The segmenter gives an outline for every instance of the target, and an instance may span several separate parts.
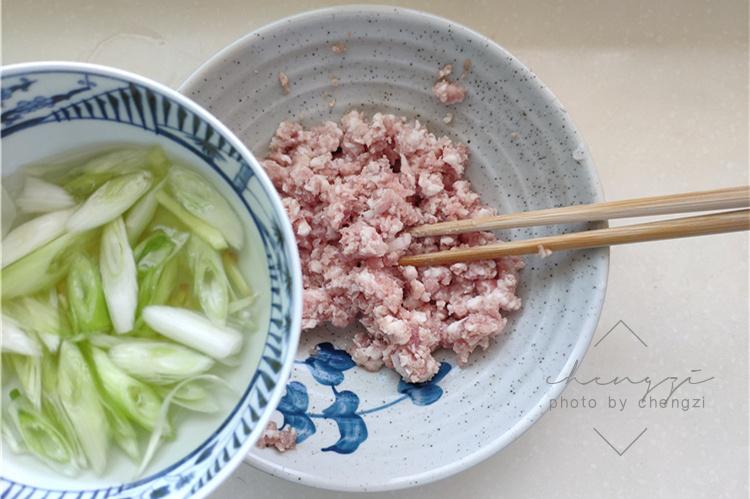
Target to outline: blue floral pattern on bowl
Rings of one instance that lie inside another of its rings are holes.
[[[299,381],[292,381],[287,384],[286,393],[276,408],[283,416],[282,429],[287,426],[293,427],[297,434],[296,443],[300,444],[316,433],[315,419],[328,419],[334,421],[338,427],[339,439],[332,445],[322,448],[323,452],[335,452],[341,454],[352,454],[368,437],[368,431],[364,416],[385,410],[410,398],[415,405],[424,406],[437,402],[443,394],[443,389],[437,384],[451,371],[451,365],[447,362],[441,362],[438,372],[430,381],[419,383],[410,383],[400,380],[395,391],[401,395],[392,400],[368,409],[359,409],[360,398],[355,392],[348,390],[339,391],[336,387],[345,380],[344,372],[355,367],[355,363],[346,351],[335,348],[331,343],[325,342],[317,345],[311,355],[304,360],[296,360],[295,364],[306,365],[314,380],[319,384],[330,387],[333,399],[330,405],[318,413],[309,411],[309,399],[307,387]]]
[[[8,474],[6,467],[0,473],[0,497],[86,497],[164,497],[204,495],[228,472],[227,465],[238,463],[248,448],[250,439],[255,440],[262,431],[273,404],[280,396],[297,346],[301,300],[299,286],[294,286],[293,275],[300,279],[294,240],[280,204],[267,177],[257,175],[262,169],[234,136],[215,119],[196,105],[171,90],[134,75],[97,66],[69,63],[41,63],[3,67],[0,135],[8,148],[21,142],[11,142],[28,130],[44,125],[46,134],[75,121],[104,121],[137,128],[177,144],[216,171],[239,195],[261,238],[268,268],[271,298],[268,331],[259,363],[239,402],[212,435],[186,456],[169,466],[141,479],[105,487],[72,489],[46,488],[23,482]]]

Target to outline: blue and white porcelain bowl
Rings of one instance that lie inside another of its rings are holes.
[[[601,201],[603,196],[588,151],[562,105],[531,71],[490,39],[448,20],[399,7],[345,6],[305,13],[278,21],[244,37],[214,56],[188,79],[179,89],[218,116],[260,158],[280,121],[299,120],[308,125],[325,120],[338,120],[348,109],[391,112],[418,119],[433,131],[469,145],[471,155],[468,177],[486,203],[506,212]],[[325,328],[304,332],[291,379],[274,419],[297,429],[297,449],[283,454],[271,449],[253,449],[247,459],[256,467],[286,479],[325,488],[356,491],[404,488],[438,479],[460,471],[499,451],[534,423],[565,386],[557,382],[584,356],[598,320],[606,285],[609,250],[599,249],[528,258],[519,289],[525,307],[512,316],[505,333],[484,352],[476,352],[468,366],[458,366],[453,355],[443,354],[441,372],[430,382],[419,386],[402,383],[393,371],[369,373],[355,366],[343,350],[354,328],[338,332]],[[465,102],[446,108],[431,93],[438,69],[451,62],[458,78],[466,59],[472,63],[461,83],[469,90]],[[585,224],[512,230],[499,234],[507,240],[585,229]],[[276,79],[281,71],[289,77],[289,92],[285,94]],[[450,124],[443,121],[449,111],[454,116]]]
[[[101,478],[88,473],[71,479],[57,474],[28,456],[4,452],[0,474],[0,496],[24,498],[49,497],[202,497],[215,488],[241,461],[259,437],[283,394],[298,342],[301,311],[301,275],[294,237],[277,193],[254,157],[224,125],[194,102],[172,90],[142,77],[107,67],[84,64],[51,62],[15,65],[2,68],[2,172],[4,180],[22,165],[68,151],[118,143],[160,144],[170,156],[200,168],[224,194],[243,219],[251,250],[240,259],[261,302],[257,318],[258,331],[247,338],[240,363],[226,378],[235,391],[223,413],[206,417],[191,417],[179,426],[176,440],[164,445],[143,477],[133,480],[134,466],[123,457],[115,458]]]

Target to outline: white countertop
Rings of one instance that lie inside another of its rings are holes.
[[[645,385],[570,385],[554,410],[504,451],[458,476],[415,489],[371,496],[404,498],[505,497],[748,497],[748,235],[741,233],[612,248],[608,296],[594,342],[576,376],[582,383],[598,376],[601,384],[618,376],[637,380],[650,375],[654,384],[667,376],[708,382],[680,387],[672,398],[691,401],[690,409],[637,407]],[[672,0],[657,2],[588,1],[514,4],[487,0],[474,2],[422,1],[400,3],[454,19],[491,37],[519,57],[558,95],[581,131],[592,151],[608,200],[748,184],[748,5],[746,1],[709,2]],[[208,56],[243,34],[280,17],[335,2],[309,1],[104,1],[6,0],[2,6],[2,63],[62,59],[102,63],[134,71],[175,87]],[[286,483],[243,464],[214,496],[327,498],[347,496]],[[608,408],[608,399],[627,399],[624,410]],[[621,324],[602,340],[608,331],[622,320],[641,340]],[[663,385],[653,395],[664,397]]]

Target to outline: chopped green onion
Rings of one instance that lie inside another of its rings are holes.
[[[147,305],[164,303],[168,297],[163,287],[166,283],[160,286],[163,273],[169,267],[170,273],[174,268],[175,274],[166,276],[173,281],[176,275],[176,268],[168,265],[189,238],[190,234],[166,228],[160,228],[155,230],[135,248],[134,253],[139,285],[137,315]]]
[[[98,227],[115,219],[126,211],[148,190],[152,183],[153,175],[147,170],[133,173],[122,175],[107,181],[92,194],[69,218],[66,226],[69,231],[78,232]]]
[[[143,317],[146,323],[157,332],[177,342],[195,349],[216,359],[223,359],[237,353],[241,349],[243,338],[239,332],[226,326],[219,326],[213,323],[206,317],[189,310],[160,305],[152,305],[143,309]]]
[[[139,461],[140,453],[137,434],[135,429],[126,416],[106,401],[102,401],[103,406],[107,415],[112,436],[116,443],[125,453],[129,457],[135,462]]]
[[[8,355],[9,359],[13,365],[15,371],[22,388],[24,394],[36,409],[41,409],[42,393],[42,369],[41,356]]]
[[[104,350],[108,350],[116,346],[124,343],[139,342],[146,342],[153,341],[152,339],[144,336],[134,336],[139,331],[135,330],[133,334],[123,335],[99,334],[92,334],[84,337],[81,339],[85,340],[91,345]]]
[[[206,398],[194,401],[184,400],[178,397],[173,400],[174,404],[194,412],[210,414],[217,412],[220,408],[220,406],[212,396],[208,395]]]
[[[219,250],[226,249],[228,245],[221,232],[186,210],[168,194],[163,189],[156,194],[157,199],[160,204],[174,215],[191,230],[210,244],[214,249]]]
[[[66,223],[73,211],[71,208],[66,210],[49,213],[39,216],[15,228],[3,239],[2,266],[4,268],[37,250],[64,234]]]
[[[30,453],[54,468],[69,474],[87,469],[99,474],[106,470],[110,441],[145,469],[160,443],[176,438],[167,414],[173,405],[193,412],[212,413],[222,410],[216,392],[201,385],[201,381],[226,384],[221,378],[208,374],[217,364],[238,366],[247,322],[251,319],[255,297],[239,267],[236,251],[244,245],[244,226],[229,202],[209,180],[186,168],[173,168],[163,149],[134,146],[80,154],[63,162],[27,166],[2,181],[2,327],[0,331],[0,370],[5,361],[4,397],[0,404],[6,410],[0,423],[4,446],[16,453]],[[152,433],[146,450],[140,444],[144,429]]]
[[[90,196],[106,182],[118,175],[114,173],[89,173],[80,175],[64,184],[64,190],[76,198],[82,200]]]
[[[38,357],[42,354],[41,347],[36,339],[20,328],[16,322],[4,314],[2,316],[2,327],[0,330],[0,346],[3,353],[15,353],[21,355]]]
[[[171,294],[167,304],[174,307],[181,308],[191,308],[195,300],[192,294],[190,283],[184,281],[179,283],[175,289]]]
[[[108,426],[105,412],[101,404],[93,377],[82,354],[74,344],[65,340],[61,345],[59,355],[58,378],[58,391],[61,402],[67,414],[89,463],[97,474],[101,474],[106,467],[108,443]]]
[[[143,240],[134,250],[134,256],[137,263],[137,268],[140,275],[144,274],[151,270],[162,266],[179,251],[189,238],[189,234],[166,227],[158,227]]]
[[[55,294],[50,292],[50,297],[46,299],[31,296],[27,296],[11,301],[7,301],[3,304],[5,313],[11,317],[19,324],[23,324],[27,331],[35,333],[49,351],[56,352],[58,348],[63,331],[63,327]],[[54,298],[54,302],[50,301]]]
[[[72,262],[67,280],[67,297],[69,301],[71,321],[75,333],[84,332],[106,331],[110,329],[111,324],[103,289],[99,270],[89,257],[83,254],[78,254]]]
[[[26,447],[31,453],[54,469],[61,471],[66,474],[72,475],[77,470],[73,467],[75,450],[62,434],[42,411],[32,405],[28,399],[20,394],[17,389],[10,392],[9,419],[12,422]]]
[[[60,155],[27,165],[22,168],[26,173],[35,176],[43,177],[44,179],[58,184],[66,179],[72,178],[73,175],[80,173],[83,164],[95,157],[101,155],[104,150],[103,148],[77,150],[72,152],[68,151]]]
[[[150,436],[145,453],[138,471],[137,470],[136,477],[140,476],[148,466],[152,459],[157,449],[158,444],[169,427],[168,420],[168,412],[170,405],[175,397],[182,389],[186,385],[199,381],[206,381],[216,383],[225,387],[231,392],[234,392],[231,386],[223,379],[215,375],[204,374],[189,378],[177,384],[164,398],[160,408],[158,418]]]
[[[124,333],[133,329],[138,296],[138,289],[135,264],[133,254],[128,242],[125,228],[122,218],[117,218],[103,228],[100,256],[100,267],[104,294],[112,323],[117,333]]]
[[[160,398],[152,388],[128,375],[111,361],[105,352],[96,348],[91,348],[92,359],[103,390],[112,400],[116,408],[120,410],[140,426],[148,430],[153,429],[157,419],[161,402]]]
[[[193,275],[193,293],[197,297],[202,309],[208,318],[217,325],[225,325],[227,316],[229,300],[229,283],[223,267],[219,253],[198,237],[192,237],[188,243],[187,252],[188,259]]]
[[[178,406],[183,407],[194,412],[213,413],[219,410],[219,406],[215,398],[205,389],[195,383],[190,383],[181,387],[174,396],[173,403]],[[157,387],[157,389],[162,396],[166,396],[172,387],[164,387]]]
[[[50,289],[46,296],[25,296],[19,299],[5,302],[4,305],[6,313],[19,323],[23,324],[29,331],[33,331],[42,341],[49,351],[56,352],[62,335],[66,333],[67,329],[61,316],[57,296],[54,290]]]
[[[207,397],[209,394],[207,390],[197,382],[185,383],[177,392],[175,395],[176,399],[191,401],[199,401]],[[161,386],[156,388],[158,389],[166,394],[175,386]]]
[[[123,336],[116,336],[108,334],[93,334],[85,336],[85,339],[92,345],[99,348],[105,349],[105,350],[113,347],[125,341],[132,341]]]
[[[241,298],[250,296],[252,294],[252,290],[247,283],[239,268],[238,259],[237,255],[231,251],[225,251],[222,255],[222,260],[226,274],[230,282],[235,293]]]
[[[81,445],[77,437],[75,429],[61,401],[57,388],[58,363],[54,356],[46,354],[42,360],[42,409],[45,413],[61,432],[74,450],[73,466],[81,469],[86,467],[87,462],[85,454]]]
[[[16,217],[17,212],[15,204],[3,185],[0,185],[0,196],[1,208],[0,212],[2,216],[1,225],[3,239],[8,233],[13,225]]]
[[[2,424],[0,427],[3,439],[14,454],[27,454],[27,449],[22,440],[22,437],[19,433],[17,428],[8,424]],[[3,416],[3,421],[10,421],[10,416],[7,413]],[[4,412],[9,413],[7,410]]]
[[[145,382],[161,385],[174,383],[209,370],[215,364],[212,359],[183,346],[161,341],[137,341],[135,342],[122,342],[112,347],[109,351],[109,356],[113,363],[128,374]]]
[[[233,315],[243,310],[252,306],[255,300],[255,296],[253,295],[230,302],[228,309],[229,314]]]
[[[119,175],[127,174],[146,169],[158,177],[163,177],[168,167],[168,161],[163,151],[158,147],[151,148],[131,148],[115,150],[104,154],[100,154],[88,160],[81,166],[69,168],[59,181],[63,183],[66,191],[80,198],[86,198],[105,183]]]
[[[182,207],[193,215],[201,219],[211,226],[217,228],[234,249],[241,249],[244,242],[242,225],[236,213],[231,207],[228,202],[203,176],[186,168],[174,166],[168,173],[168,184],[171,194]]]
[[[63,277],[69,265],[73,253],[72,248],[75,243],[82,240],[81,235],[67,233],[49,243],[3,269],[2,276],[3,281],[2,292],[2,298],[5,299],[34,293],[53,285]]]
[[[23,190],[16,200],[16,206],[26,213],[44,213],[67,209],[75,206],[75,200],[66,190],[59,186],[32,176],[25,177]]]
[[[173,291],[176,287],[178,280],[179,260],[173,258],[168,261],[161,272],[158,283],[152,295],[148,304],[160,305],[167,303]]]
[[[125,217],[125,223],[129,241],[133,244],[139,239],[148,225],[154,217],[158,206],[158,202],[156,198],[156,193],[161,189],[163,182],[155,186],[139,200],[136,203],[127,213]]]
[[[157,174],[163,175],[168,165],[168,160],[162,149],[157,146],[156,147],[140,148],[128,148],[120,149],[95,157],[82,166],[81,170],[85,173],[92,173],[96,174],[114,172],[119,174],[132,172],[139,169],[146,168],[150,169]]]

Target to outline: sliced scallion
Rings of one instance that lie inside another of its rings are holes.
[[[215,249],[222,250],[228,248],[227,243],[221,232],[186,210],[168,194],[162,190],[156,194],[158,202],[180,220],[186,226],[192,231],[206,241]]]
[[[72,213],[71,209],[41,215],[15,228],[3,239],[2,266],[4,268],[61,236],[65,233],[65,225]]]
[[[117,218],[106,226],[103,230],[99,262],[100,266],[104,294],[113,326],[117,333],[125,333],[133,329],[138,297],[138,287],[135,263],[132,250],[129,245],[125,228],[122,218]]]
[[[208,318],[217,325],[224,325],[228,314],[229,296],[229,284],[219,253],[198,237],[192,237],[188,243],[187,252],[188,259],[193,275],[193,293],[197,297],[202,309]]]
[[[75,204],[75,200],[64,188],[33,176],[27,176],[24,181],[24,187],[21,193],[16,200],[16,206],[22,211],[28,213],[43,213],[57,211],[72,208]]]
[[[214,365],[214,361],[208,357],[183,346],[177,344],[160,341],[137,341],[135,342],[123,342],[113,346],[109,351],[109,356],[113,363],[130,375],[146,382],[160,385],[171,384],[207,371]]]
[[[66,474],[72,475],[78,470],[73,467],[74,459],[74,449],[62,434],[44,413],[35,406],[16,389],[10,392],[10,401],[8,410],[9,418],[23,442],[26,449],[49,466]]]
[[[105,352],[96,348],[91,348],[91,355],[97,375],[104,392],[108,394],[115,406],[140,426],[149,430],[153,428],[158,416],[161,400],[154,390],[146,384],[131,377],[113,363]]]
[[[216,359],[224,359],[238,353],[242,345],[242,335],[237,331],[229,327],[216,325],[204,316],[190,310],[160,305],[152,305],[143,309],[143,317],[146,323],[156,331],[173,340],[195,349]]]
[[[217,228],[233,248],[241,249],[244,243],[243,230],[240,220],[225,198],[202,176],[187,168],[176,166],[170,170],[167,178],[170,192],[174,198],[184,209],[213,227]]]
[[[98,227],[107,223],[117,218],[131,207],[143,194],[147,192],[152,183],[153,175],[146,170],[119,176],[107,181],[92,194],[69,218],[66,225],[67,229],[73,232],[79,232]]]
[[[98,475],[104,471],[107,462],[108,438],[108,424],[105,413],[100,401],[93,376],[80,350],[72,342],[65,341],[60,345],[57,384],[60,400],[73,427],[89,464]]]
[[[2,329],[0,329],[0,344],[3,353],[14,353],[27,356],[41,356],[41,347],[36,339],[31,335],[25,331],[11,318],[3,314],[2,317]]]
[[[71,322],[75,333],[86,332],[107,331],[112,327],[108,311],[99,270],[91,259],[83,254],[79,254],[73,259],[67,279],[67,297],[69,301]]]
[[[41,409],[42,395],[42,356],[8,355],[10,361],[11,361],[24,394],[26,397],[36,409]]]

